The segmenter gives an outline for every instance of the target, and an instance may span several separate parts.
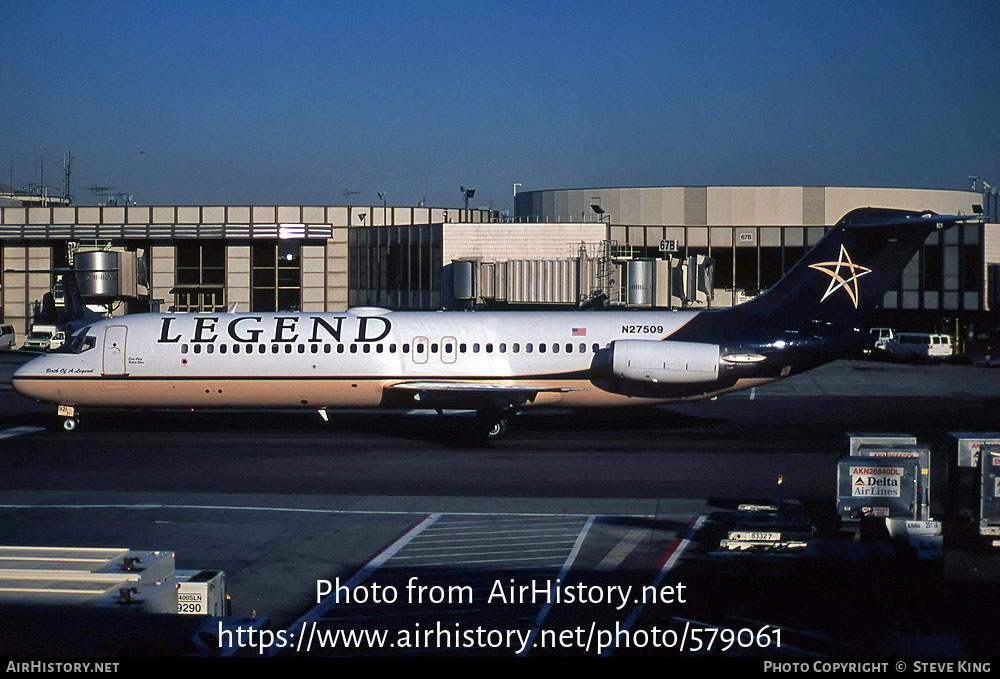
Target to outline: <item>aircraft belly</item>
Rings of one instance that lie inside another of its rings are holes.
[[[19,382],[18,389],[23,395],[42,401],[73,406],[191,408],[375,408],[383,404],[384,388],[399,380],[355,379],[237,379],[211,378],[115,380],[115,389],[105,388],[107,380],[61,379],[34,380]],[[520,387],[565,388],[565,392],[541,392],[523,407],[552,407],[579,408],[648,405],[698,399],[773,382],[773,378],[741,379],[732,386],[695,395],[676,397],[631,396],[604,390],[585,379],[547,380],[496,380],[496,385],[515,384]]]
[[[272,408],[316,407],[376,407],[381,399],[382,381],[368,380],[311,379],[305,380],[281,379],[248,379],[230,380],[215,378],[210,380],[152,381],[132,385],[133,403],[150,406],[217,407]]]
[[[381,399],[383,380],[361,380],[315,379],[303,380],[281,379],[235,379],[213,378],[202,380],[188,378],[183,380],[159,379],[129,379],[127,388],[107,389],[91,380],[68,379],[64,380],[49,379],[24,386],[22,393],[38,400],[67,405],[113,407],[255,408],[332,407],[377,407]]]

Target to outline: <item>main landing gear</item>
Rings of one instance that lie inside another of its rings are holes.
[[[71,432],[75,431],[79,423],[79,413],[71,406],[58,406],[57,414],[62,420],[62,428],[67,432]]]
[[[503,440],[509,433],[511,421],[515,414],[514,408],[501,411],[487,411],[481,410],[477,412],[475,430],[479,443],[486,445]]]

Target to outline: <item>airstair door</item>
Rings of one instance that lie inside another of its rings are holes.
[[[126,349],[127,327],[123,325],[113,325],[106,329],[104,342],[103,371],[104,376],[126,376]]]

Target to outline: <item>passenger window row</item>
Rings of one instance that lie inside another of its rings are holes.
[[[494,353],[495,348],[498,353],[504,354],[509,352],[517,354],[522,352],[522,343],[516,343],[511,344],[501,343],[495,345],[491,343],[471,343],[471,353]],[[584,343],[574,344],[569,342],[564,345],[558,343],[551,343],[551,353],[560,353],[563,349],[565,353],[587,353],[589,347]],[[542,343],[536,344],[526,342],[523,346],[523,353],[534,353],[536,349],[540,353],[547,353],[549,345]],[[467,353],[469,346],[465,343],[459,343],[459,353]],[[591,349],[594,354],[600,348],[598,343],[593,343]],[[431,346],[432,353],[436,353],[436,345]],[[446,353],[450,353],[450,349],[446,348]]]
[[[341,354],[348,352],[353,354],[359,352],[359,348],[364,353],[372,353],[374,345],[374,353],[395,353],[400,345],[403,353],[409,353],[410,348],[409,344],[398,345],[394,343],[388,345],[365,343],[359,344],[353,343],[349,345],[339,344],[335,345],[314,343],[306,344],[301,343],[263,344],[244,343],[242,344],[224,344],[218,345],[218,353],[223,354],[231,353],[236,354],[264,354],[269,352],[273,354],[283,353],[288,354],[297,353],[326,354],[337,353]],[[216,345],[211,343],[194,343],[190,345],[185,343],[181,345],[181,353],[208,354],[216,353]]]
[[[218,354],[265,354],[294,353],[303,354],[360,353],[395,354],[399,348],[403,354],[409,354],[411,345],[407,343],[374,344],[368,343],[337,344],[301,343],[264,344],[244,343],[216,345],[212,343],[181,344],[181,354],[195,353]],[[587,353],[589,347],[584,343],[575,344],[571,343],[560,344],[530,343],[513,343],[509,345],[505,343],[471,343],[471,353],[522,353],[546,353],[551,350],[551,353]],[[423,354],[427,349],[427,345],[419,341],[414,347],[416,354]],[[445,342],[443,348],[445,354],[451,355],[455,348],[453,343]],[[469,345],[465,343],[458,343],[458,353],[469,353]],[[437,354],[440,347],[439,343],[435,342],[429,344],[430,354]],[[596,353],[600,347],[598,343],[593,343],[590,348],[591,352]]]

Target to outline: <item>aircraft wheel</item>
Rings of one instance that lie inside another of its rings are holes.
[[[500,441],[507,437],[510,427],[510,418],[506,415],[502,415],[492,420],[486,420],[483,427],[485,443],[491,443]]]
[[[487,439],[490,441],[498,441],[506,438],[509,431],[509,423],[507,418],[499,418],[487,432]]]
[[[67,432],[73,432],[76,428],[79,422],[74,418],[72,417],[64,418],[62,423],[63,429]]]

